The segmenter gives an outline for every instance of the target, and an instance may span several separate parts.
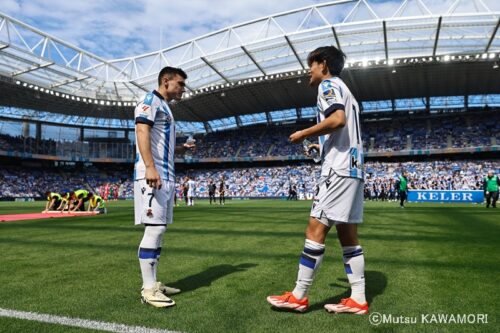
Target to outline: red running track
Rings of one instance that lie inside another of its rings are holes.
[[[96,215],[96,212],[74,212],[70,213],[52,212],[45,213],[38,213],[18,214],[0,215],[0,222],[20,221],[25,220],[42,219],[55,218],[68,217],[83,216]]]

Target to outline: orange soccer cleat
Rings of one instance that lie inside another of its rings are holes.
[[[324,307],[328,312],[333,313],[348,313],[360,315],[367,314],[369,310],[368,303],[360,304],[356,302],[351,298],[343,298],[339,304],[326,304]]]
[[[305,312],[309,306],[308,297],[301,298],[303,299],[298,299],[293,296],[292,292],[286,292],[280,296],[268,296],[266,301],[276,308],[290,310],[300,312]]]

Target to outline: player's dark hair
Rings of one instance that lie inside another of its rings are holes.
[[[330,74],[339,76],[344,67],[346,56],[342,51],[333,46],[324,46],[316,49],[309,53],[307,60],[309,67],[311,66],[313,62],[322,63],[325,61]]]
[[[176,75],[178,75],[185,79],[187,79],[187,75],[182,69],[168,66],[165,66],[160,72],[158,76],[158,86],[160,86],[163,78],[166,74],[170,80],[172,78]]]

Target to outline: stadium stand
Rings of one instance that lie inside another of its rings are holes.
[[[68,167],[39,170],[27,167],[1,167],[0,197],[27,197],[40,198],[46,190],[61,192],[67,192],[82,186],[109,199],[113,199],[105,188],[116,187],[119,199],[131,198],[133,193],[132,170],[130,165],[116,165],[98,168],[94,166],[79,168]],[[473,190],[482,189],[482,179],[489,169],[493,169],[500,173],[499,160],[452,161],[444,160],[422,162],[366,162],[365,195],[367,199],[381,199],[393,192],[396,178],[404,169],[409,172],[409,188],[414,189],[457,190]],[[315,184],[319,171],[319,165],[305,163],[300,165],[276,167],[257,167],[191,170],[187,169],[177,172],[176,181],[179,197],[181,184],[186,176],[193,177],[197,183],[197,197],[208,197],[208,183],[211,178],[218,184],[221,178],[224,178],[227,186],[226,197],[287,197],[290,185],[297,185],[299,198],[311,198],[314,192]]]
[[[500,111],[487,111],[489,112],[457,113],[415,117],[403,116],[381,119],[365,117],[363,124],[363,138],[365,152],[384,152],[427,149],[463,148],[478,147],[489,147],[497,145],[500,141]],[[246,127],[244,131],[238,130],[221,131],[196,136],[198,148],[187,157],[202,159],[206,158],[261,157],[275,157],[295,155],[302,155],[302,146],[289,144],[288,137],[292,132],[302,129],[305,125],[289,124],[287,125],[260,125]],[[135,149],[134,144],[130,142],[76,142],[48,140],[37,140],[33,137],[11,136],[0,133],[0,151],[59,156],[70,156],[90,158],[127,158],[133,161]],[[187,138],[180,136],[177,141],[184,142]],[[177,155],[176,158],[184,158],[184,155]]]

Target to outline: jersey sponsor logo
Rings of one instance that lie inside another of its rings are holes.
[[[142,117],[147,118],[149,117],[150,110],[150,106],[146,105],[143,105],[139,108],[141,109],[140,113],[138,117]]]
[[[323,91],[323,95],[326,97],[331,97],[335,96],[335,93],[334,88],[329,88],[331,89],[325,90]]]
[[[164,109],[159,108],[157,109],[156,118],[158,120],[165,120],[165,122],[169,124],[172,122],[172,118],[168,112]]]
[[[350,151],[350,168],[352,169],[356,169],[360,168],[360,162],[358,159],[358,149],[356,148],[351,148]]]
[[[330,89],[334,87],[332,82],[329,80],[324,80],[321,84],[322,90],[325,91]]]
[[[336,101],[337,100],[336,95],[334,89],[335,88],[332,88],[326,91],[323,91],[323,95],[328,101],[332,100]]]
[[[148,93],[145,97],[144,102],[145,105],[147,105],[151,106],[152,104],[153,99],[153,95],[152,93]]]
[[[328,80],[326,80],[321,83],[321,87],[323,95],[327,101],[337,101],[337,97],[335,93],[334,86],[332,82]]]

